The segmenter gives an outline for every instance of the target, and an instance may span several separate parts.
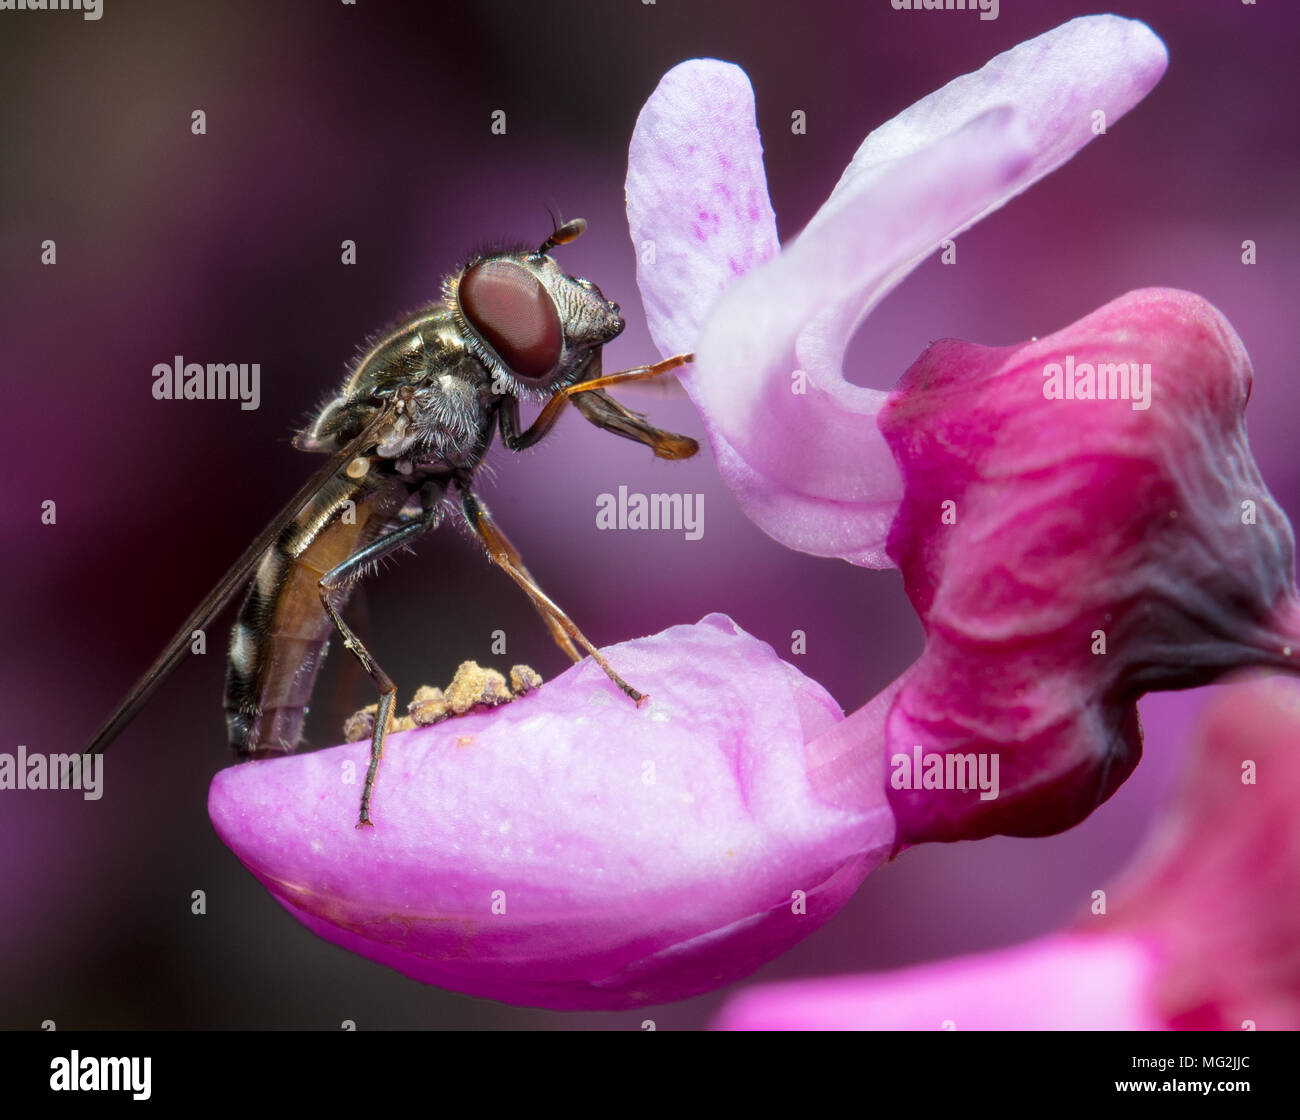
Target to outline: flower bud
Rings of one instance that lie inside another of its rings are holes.
[[[1243,345],[1225,318],[1201,297],[1156,288],[1127,294],[1052,337],[996,350],[953,340],[933,344],[900,381],[879,419],[904,478],[905,494],[887,544],[926,630],[926,650],[898,689],[883,728],[894,767],[887,793],[899,820],[900,843],[1057,833],[1077,823],[1118,788],[1140,759],[1142,735],[1135,702],[1145,691],[1197,687],[1236,667],[1264,665],[1295,670],[1300,658],[1293,533],[1256,469],[1243,424],[1253,374]],[[997,775],[997,791],[954,787],[974,763]]]

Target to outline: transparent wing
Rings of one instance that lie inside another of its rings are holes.
[[[332,456],[297,492],[248,547],[186,620],[156,659],[93,738],[83,753],[88,755],[103,752],[135,716],[178,665],[189,647],[195,630],[204,628],[246,583],[260,558],[328,480],[345,467],[354,458],[370,450],[376,442],[375,436],[395,414],[394,406],[390,405],[377,413],[357,436]]]

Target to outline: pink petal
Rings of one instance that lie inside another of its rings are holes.
[[[713,614],[694,627],[683,626],[605,650],[613,664],[653,698],[642,710],[625,700],[589,659],[511,705],[393,737],[386,752],[374,801],[374,830],[354,828],[366,743],[229,768],[214,779],[208,807],[220,836],[293,915],[322,937],[418,979],[479,996],[557,1008],[616,1008],[681,999],[728,983],[789,948],[831,916],[892,847],[894,826],[883,796],[865,813],[834,809],[815,799],[805,777],[803,742],[842,718],[830,696],[725,617]],[[797,891],[806,892],[806,914],[791,902]]]
[[[1094,138],[1094,113],[1101,110],[1107,128],[1140,102],[1162,78],[1169,61],[1163,41],[1143,22],[1107,14],[1076,18],[994,57],[978,71],[961,76],[909,107],[871,133],[857,151],[821,211],[808,226],[813,228],[871,183],[889,175],[891,162],[913,155],[995,107],[1012,106],[1030,136],[1034,154],[1021,179],[1007,193],[989,203],[968,225],[1000,206],[1069,159]]]
[[[666,74],[641,111],[630,144],[626,190],[629,226],[638,262],[637,274],[650,333],[665,356],[692,350],[709,309],[731,280],[773,256],[779,248],[775,219],[770,203],[751,86],[743,69],[711,58],[681,63]]]
[[[688,349],[697,323],[696,366],[682,378],[705,419],[720,469],[750,517],[774,538],[798,550],[886,567],[885,538],[902,490],[898,474],[873,422],[886,394],[848,384],[841,373],[844,348],[855,324],[943,238],[959,232],[1064,161],[1090,139],[1094,108],[1116,120],[1156,83],[1167,61],[1162,43],[1142,24],[1102,15],[1076,20],[1017,47],[918,103],[868,137],[827,203],[792,246],[736,282],[714,303],[719,283],[742,257],[729,250],[749,236],[755,262],[770,253],[766,225],[733,217],[719,241],[693,245],[685,230],[701,209],[693,182],[676,181],[682,135],[691,136],[693,160],[707,166],[700,142],[722,146],[738,135],[752,156],[744,165],[746,191],[760,173],[750,94],[734,74],[725,116],[711,112],[716,63],[686,63],[672,71],[672,96],[653,95],[634,134],[628,177],[629,217],[634,243],[673,244],[673,269],[643,268],[639,275],[655,339],[664,351]],[[791,392],[797,370],[806,378],[806,393]],[[701,190],[716,193],[716,168]]]
[[[735,484],[745,512],[776,541],[818,555],[833,555],[873,566],[888,566],[883,546],[901,494],[899,474],[875,421],[888,394],[851,385],[842,377],[842,351],[827,353],[816,330],[859,297],[899,255],[929,252],[948,229],[966,219],[974,200],[1000,192],[1016,179],[1031,158],[1025,138],[1009,110],[995,110],[894,167],[890,176],[864,189],[827,221],[803,234],[777,257],[732,284],[709,316],[697,345],[695,366],[682,380],[705,419],[724,477]]]
[[[1158,970],[1158,954],[1139,938],[1062,936],[1035,941],[1023,946],[884,973],[756,986],[744,990],[724,1006],[712,1026],[725,1030],[1151,1030],[1165,1026],[1152,1007],[1152,992]]]
[[[1145,691],[1202,685],[1231,669],[1257,664],[1300,671],[1300,608],[1293,582],[1295,538],[1255,467],[1243,425],[1252,374],[1244,348],[1225,318],[1197,295],[1158,289],[1131,293],[1049,338],[997,350],[949,340],[932,345],[902,379],[879,420],[906,478],[906,493],[888,544],[928,635],[924,654],[897,688],[882,726],[891,761],[916,749],[945,761],[968,755],[996,760],[1000,771],[997,798],[984,800],[976,790],[899,788],[891,772],[889,793],[903,843],[1058,832],[1078,822],[1115,791],[1138,762],[1142,745],[1135,700]],[[1046,400],[1044,370],[1073,363],[1150,364],[1148,408],[1135,399]],[[879,732],[840,749],[871,773],[880,753]]]

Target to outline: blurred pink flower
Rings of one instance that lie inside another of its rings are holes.
[[[1140,939],[1062,934],[1012,948],[882,973],[760,985],[744,989],[724,1006],[713,1023],[716,1030],[1156,1030],[1165,1026],[1152,1004],[1158,956],[1153,946]]]
[[[1120,883],[1106,895],[1104,911],[1082,919],[1064,932],[1016,947],[882,974],[767,985],[744,989],[723,1008],[714,1025],[723,1029],[1300,1029],[1300,833],[1294,808],[1300,799],[1300,683],[1279,677],[1228,685],[1215,695],[1203,713],[1187,757],[1181,789]]]
[[[629,1007],[682,999],[738,979],[792,946],[833,915],[894,846],[893,819],[881,790],[874,806],[853,812],[830,807],[812,795],[805,770],[804,743],[843,717],[830,695],[721,614],[609,649],[610,659],[652,697],[641,710],[620,696],[590,659],[507,706],[390,737],[374,798],[374,830],[354,827],[368,743],[232,767],[215,776],[208,807],[219,836],[295,918],[326,939],[428,983],[480,996],[559,1009]]]
[[[842,378],[844,348],[858,322],[929,253],[1060,165],[1092,139],[1096,111],[1111,124],[1145,96],[1166,70],[1167,54],[1161,42],[1143,23],[1107,15],[1078,18],[1010,50],[916,103],[868,135],[820,211],[797,238],[780,247],[768,194],[749,80],[737,66],[713,60],[686,61],[666,74],[640,114],[630,147],[626,190],[630,232],[638,254],[638,279],[652,336],[663,353],[695,350],[696,362],[681,378],[703,417],[720,471],[749,516],[770,536],[795,549],[877,567],[890,567],[884,544],[903,492],[900,474],[875,422],[887,393],[853,386]]]

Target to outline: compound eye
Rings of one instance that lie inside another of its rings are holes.
[[[525,268],[507,260],[488,260],[475,265],[466,272],[459,285],[459,299],[465,317],[514,373],[531,380],[540,379],[554,369],[562,357],[563,335],[558,312],[541,283]]]

